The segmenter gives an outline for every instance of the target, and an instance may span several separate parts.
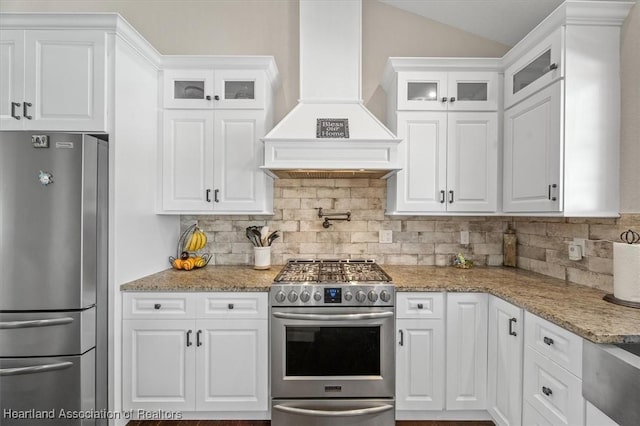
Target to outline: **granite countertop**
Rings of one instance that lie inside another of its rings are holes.
[[[519,269],[499,267],[475,267],[467,270],[448,267],[381,265],[392,278],[397,291],[485,292],[497,296],[595,343],[640,343],[640,310],[612,304],[603,300],[605,292]],[[255,270],[250,266],[208,266],[201,269],[189,271],[166,270],[123,285],[121,291],[153,291],[157,292],[174,291],[180,292],[189,291],[268,291],[281,266],[274,265],[268,270]]]

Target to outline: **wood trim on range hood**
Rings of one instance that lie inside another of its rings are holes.
[[[361,97],[361,67],[362,5],[361,0],[341,1],[326,1],[300,0],[300,100],[294,109],[264,137],[265,153],[263,169],[274,176],[295,176],[299,178],[324,176],[357,177],[386,177],[400,169],[398,159],[398,145],[401,140],[374,116],[363,104]],[[317,119],[348,119],[349,138],[318,138],[316,134]]]

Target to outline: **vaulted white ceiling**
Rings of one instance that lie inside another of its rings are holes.
[[[383,3],[394,6],[407,11],[463,30],[512,47],[557,7],[561,4],[564,0],[377,0]]]

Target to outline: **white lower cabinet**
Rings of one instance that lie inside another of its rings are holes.
[[[423,417],[425,411],[434,410],[442,410],[444,406],[444,342],[443,295],[439,293],[399,293],[397,297],[397,304],[398,308],[396,326],[397,330],[396,351],[396,416],[400,419],[417,419]]]
[[[123,330],[123,405],[125,409],[157,409],[195,411],[195,377],[196,373],[195,356],[192,339],[194,320],[155,320],[125,320]]]
[[[526,311],[525,316],[525,326],[527,331],[525,335],[523,392],[525,401],[541,416],[545,418],[548,424],[562,426],[585,425],[585,401],[582,395],[582,338]]]
[[[488,295],[484,293],[447,293],[446,326],[446,410],[485,410],[487,399],[487,361],[488,309]]]
[[[522,425],[522,369],[523,347],[523,310],[495,296],[489,296],[488,352],[488,411],[496,423],[501,426]]]
[[[155,409],[208,412],[207,418],[237,418],[251,419],[266,418],[268,411],[268,340],[267,295],[262,293],[178,293],[169,295],[160,293],[125,293],[123,319],[123,409]],[[177,309],[170,302],[174,300],[185,300],[184,309]],[[225,309],[210,309],[223,303]],[[142,306],[150,309],[138,309]]]

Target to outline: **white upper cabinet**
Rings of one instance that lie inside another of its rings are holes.
[[[495,111],[498,107],[498,76],[496,72],[464,71],[453,72],[441,71],[436,72],[428,71],[407,71],[398,73],[397,110],[463,111]]]
[[[165,108],[224,109],[261,109],[265,107],[265,78],[262,71],[250,70],[236,70],[168,69],[163,72],[163,100]]]
[[[504,113],[504,202],[503,207],[506,212],[522,211],[531,212],[558,212],[562,210],[561,183],[561,146],[562,134],[561,103],[563,83],[557,82],[551,86],[544,89]]]
[[[196,110],[164,110],[163,117],[162,173],[162,207],[164,211],[227,213],[241,212],[267,213],[271,207],[272,199],[271,179],[259,168],[263,150],[259,137],[265,133],[265,118],[261,111],[244,111],[222,110],[218,111]]]
[[[278,83],[277,70],[273,58],[269,57],[213,58],[169,58],[161,80],[163,105],[162,125],[161,180],[159,212],[171,214],[203,213],[216,214],[273,214],[273,180],[260,169],[264,156],[264,147],[261,139],[272,126],[273,93]]]
[[[107,73],[105,44],[106,36],[105,31],[79,30],[0,30],[0,52],[2,60],[0,78],[0,124],[2,130],[88,131],[106,132],[106,77]]]
[[[504,159],[504,179],[503,204],[505,213],[530,215],[535,214],[598,217],[615,217],[619,214],[620,110],[620,28],[632,4],[626,3],[568,1],[564,3],[502,58],[505,66]]]
[[[467,214],[496,212],[498,197],[498,138],[499,62],[494,59],[461,59],[390,58],[386,67],[384,85],[388,98],[387,125],[402,140],[398,147],[398,157],[402,169],[387,181],[387,214]]]

